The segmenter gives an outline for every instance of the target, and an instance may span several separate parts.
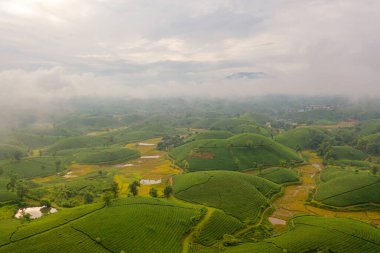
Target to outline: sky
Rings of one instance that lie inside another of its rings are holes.
[[[380,95],[379,79],[380,75],[380,0],[194,0],[190,1],[170,0],[0,0],[0,103],[19,104],[23,101],[49,101],[57,99],[86,96],[123,97],[136,97],[140,98],[183,96],[196,97],[245,97],[275,93],[280,94],[375,96]]]

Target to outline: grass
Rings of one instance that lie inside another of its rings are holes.
[[[348,173],[345,171],[336,171],[328,173],[328,176],[322,176],[322,180],[325,180],[319,186],[314,199],[318,201],[330,206],[343,207],[371,203],[380,203],[380,178],[365,173],[353,174]]]
[[[271,165],[279,165],[285,161],[293,161],[300,162],[301,158],[292,150],[266,137],[255,134],[241,134],[225,139],[207,139],[191,142],[171,150],[169,154],[174,158],[176,164],[191,171],[224,169],[225,170],[242,170],[256,167],[259,164],[270,166]]]
[[[174,176],[173,181],[173,193],[178,198],[186,201],[205,205],[221,209],[227,214],[236,217],[241,221],[252,222],[256,222],[264,209],[269,205],[269,201],[272,196],[280,191],[280,186],[265,179],[251,175],[236,172],[224,171],[210,171],[206,172],[197,172]]]
[[[316,149],[321,142],[328,137],[327,133],[323,130],[315,127],[299,127],[301,128],[296,128],[285,132],[277,136],[276,136],[275,140],[284,145],[294,149],[298,147],[302,149]]]
[[[280,168],[277,167],[273,168],[269,168],[264,170],[259,174],[257,176],[261,177],[278,184],[296,183],[300,181],[300,179],[297,173],[290,169],[286,168]]]
[[[196,241],[203,245],[207,246],[211,246],[213,244],[218,240],[222,239],[225,234],[232,234],[236,231],[244,227],[244,224],[237,219],[224,213],[223,211],[219,210],[215,210],[210,218],[206,223],[203,228],[200,232],[196,239]]]
[[[291,223],[293,226],[288,232],[284,233],[279,236],[256,243],[250,243],[235,247],[224,252],[229,253],[238,253],[258,252],[262,253],[301,252],[344,252],[348,253],[365,252],[378,252],[380,249],[380,230],[373,227],[367,224],[349,219],[337,218],[324,218],[313,216],[301,216],[293,219]]]

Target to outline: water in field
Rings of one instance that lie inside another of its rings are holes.
[[[272,223],[270,224],[277,225],[286,225],[286,221],[285,220],[277,219],[279,218],[269,217],[268,220]]]
[[[119,165],[115,165],[114,167],[118,168],[131,167],[135,165],[133,164],[117,164]]]
[[[30,218],[32,219],[36,219],[42,217],[43,215],[55,213],[57,212],[57,209],[53,208],[49,208],[45,206],[42,206],[38,207],[31,207],[19,209],[15,216],[15,218],[20,218],[24,216],[26,214],[30,214]]]
[[[141,142],[137,144],[140,146],[155,146],[155,144],[147,143],[146,143]]]
[[[158,184],[162,183],[162,180],[161,179],[157,180],[145,179],[141,179],[140,182],[141,185],[151,185]]]
[[[148,156],[141,156],[142,159],[151,159],[160,158],[160,155],[152,155]]]

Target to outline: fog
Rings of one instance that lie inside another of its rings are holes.
[[[268,94],[374,96],[380,95],[379,79],[380,53],[378,49],[380,45],[380,2],[376,0],[312,0],[308,1],[298,0],[228,0],[188,1],[162,0],[155,1],[87,0],[0,0],[0,104],[3,114],[10,109],[31,110],[35,108],[50,110],[57,101],[83,97],[149,98],[162,97],[201,97],[222,98],[258,96]]]

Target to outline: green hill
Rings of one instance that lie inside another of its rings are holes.
[[[1,159],[13,158],[17,152],[18,153],[21,155],[25,155],[26,153],[26,149],[18,146],[7,144],[0,144],[0,159]]]
[[[50,175],[55,174],[63,169],[66,161],[64,157],[33,157],[29,158],[24,158],[19,161],[10,161],[3,163],[2,167],[4,170],[5,174],[13,173],[17,174],[21,178],[26,178],[41,177]]]
[[[326,132],[318,128],[312,127],[299,127],[301,128],[296,128],[285,132],[275,137],[275,140],[284,145],[294,149],[300,148],[303,149],[317,149],[320,143],[322,143],[328,136]]]
[[[272,253],[295,252],[343,252],[348,253],[367,252],[371,252],[375,253],[380,251],[380,230],[362,222],[341,218],[324,218],[312,216],[299,216],[291,220],[291,228],[286,232],[276,237],[264,240],[257,243],[248,243],[233,247],[226,251],[226,253]]]
[[[380,133],[380,121],[379,119],[376,119],[372,120],[364,121],[357,125],[356,128],[357,134],[360,136],[365,136],[373,134]]]
[[[224,210],[225,213],[233,216],[242,221],[249,220],[255,223],[264,209],[269,205],[269,201],[272,196],[280,191],[281,187],[278,185],[265,179],[252,175],[228,171],[208,171],[206,172],[197,172],[174,176],[173,181],[173,193],[178,198],[187,201],[206,205]]]
[[[79,215],[71,215],[71,213],[79,214],[76,207],[71,211],[66,209],[64,215],[60,215],[60,210],[58,213],[39,220],[30,222],[23,226],[12,235],[7,235],[7,238],[12,237],[12,241],[0,247],[0,252],[116,252],[182,252],[182,238],[199,219],[203,213],[201,209],[197,209],[165,200],[138,197],[119,200],[108,207],[93,209]],[[59,217],[57,220],[54,216]],[[86,205],[86,207],[94,205]]]
[[[280,165],[282,162],[289,161],[301,162],[301,159],[296,152],[266,137],[255,134],[241,134],[225,139],[208,139],[191,142],[171,150],[169,154],[174,159],[176,164],[191,171],[219,169],[232,170],[242,170],[255,167],[260,164],[265,165]]]
[[[131,149],[120,147],[107,147],[105,148],[94,148],[74,149],[70,149],[64,150],[57,152],[57,155],[67,157],[70,161],[74,161],[80,164],[112,164],[121,163],[130,160],[138,158],[140,155],[138,151]]]
[[[226,131],[206,131],[208,132],[203,132],[189,137],[189,139],[193,141],[197,140],[210,139],[224,139],[232,137],[234,135],[230,132]]]
[[[365,154],[361,151],[349,146],[332,146],[331,149],[328,154],[327,158],[330,158],[336,160],[362,160],[366,158],[366,154]]]
[[[264,170],[259,174],[257,176],[261,177],[278,184],[292,183],[296,183],[300,181],[300,179],[297,173],[290,169],[286,168],[269,168]]]
[[[341,207],[363,204],[380,204],[380,177],[373,176],[366,173],[361,173],[357,174],[352,172],[348,172],[343,170],[336,170],[329,173],[327,169],[326,172],[323,172],[321,177],[322,181],[318,188],[314,198],[321,203],[332,206]],[[323,174],[328,173],[327,176]]]
[[[224,213],[223,211],[216,209],[201,231],[196,239],[196,241],[203,245],[208,246],[212,245],[218,240],[222,239],[225,234],[232,234],[236,231],[244,227],[243,223],[237,219]]]
[[[358,144],[357,145],[359,149],[369,154],[376,155],[380,155],[380,133],[376,134],[374,134],[363,137],[358,140]]]

